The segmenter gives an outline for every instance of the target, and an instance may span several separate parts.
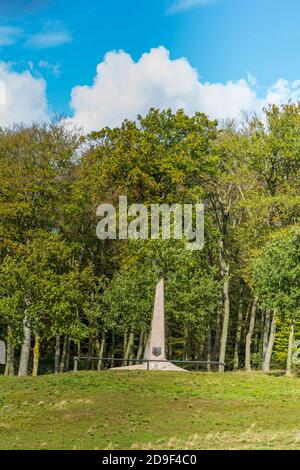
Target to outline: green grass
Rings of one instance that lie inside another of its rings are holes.
[[[169,372],[109,371],[105,372],[83,372],[43,376],[36,378],[0,378],[0,449],[214,449],[300,449],[300,379],[257,373],[194,373],[186,374]]]

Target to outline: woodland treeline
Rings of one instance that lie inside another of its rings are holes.
[[[165,276],[167,354],[170,359],[194,359],[226,362],[228,369],[257,369],[286,368],[287,373],[297,366],[297,341],[300,337],[299,321],[300,275],[300,105],[288,104],[282,107],[270,106],[261,117],[251,116],[239,122],[219,123],[198,112],[190,118],[183,112],[150,110],[146,117],[138,117],[137,122],[126,121],[117,129],[104,128],[85,137],[61,122],[0,130],[0,338],[7,343],[7,364],[2,373],[22,375],[65,371],[72,367],[72,358],[76,355],[122,357],[126,360],[142,358],[150,326],[156,281]],[[163,204],[205,202],[205,245],[201,251],[188,251],[183,240],[100,241],[96,236],[96,207],[103,202],[118,205],[119,195],[127,195],[128,203]],[[106,365],[99,361],[86,363],[85,367],[100,369]]]

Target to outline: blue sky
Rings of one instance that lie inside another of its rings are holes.
[[[34,79],[43,79],[45,84],[45,94],[47,101],[47,112],[63,113],[72,116],[73,111],[69,105],[72,91],[76,86],[92,86],[96,75],[96,65],[102,62],[107,52],[123,50],[129,54],[134,62],[138,62],[143,54],[162,46],[169,51],[169,59],[163,58],[164,63],[185,57],[190,67],[196,69],[201,83],[220,84],[230,81],[237,82],[242,79],[246,80],[250,91],[256,94],[256,100],[270,95],[272,86],[280,79],[287,80],[285,94],[288,98],[299,87],[296,81],[300,78],[299,54],[300,44],[300,0],[94,0],[76,0],[72,1],[54,0],[0,0],[0,60],[6,67],[6,73],[23,73],[26,69]],[[186,100],[186,90],[180,96],[173,98],[177,103]],[[145,76],[141,72],[139,80]],[[157,94],[153,104],[157,104]],[[146,103],[151,104],[151,96]]]

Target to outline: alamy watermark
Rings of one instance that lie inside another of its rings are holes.
[[[5,83],[1,80],[0,81],[0,106],[5,106],[6,104],[6,87]]]
[[[97,225],[96,233],[98,238],[102,240],[110,239],[128,240],[156,240],[160,239],[165,240],[174,239],[187,241],[186,246],[188,250],[201,250],[204,244],[204,204],[175,204],[171,205],[165,204],[152,204],[149,208],[142,204],[133,204],[128,206],[127,196],[120,196],[118,209],[112,204],[103,204],[98,207],[96,213],[97,217],[101,218]]]

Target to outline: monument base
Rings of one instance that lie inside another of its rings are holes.
[[[152,370],[159,371],[167,371],[184,372],[188,372],[188,371],[182,368],[181,368],[170,362],[155,362],[151,363],[150,361],[149,365],[149,369],[147,363],[140,364],[136,365],[128,366],[115,367],[109,370],[145,370],[154,371]]]

